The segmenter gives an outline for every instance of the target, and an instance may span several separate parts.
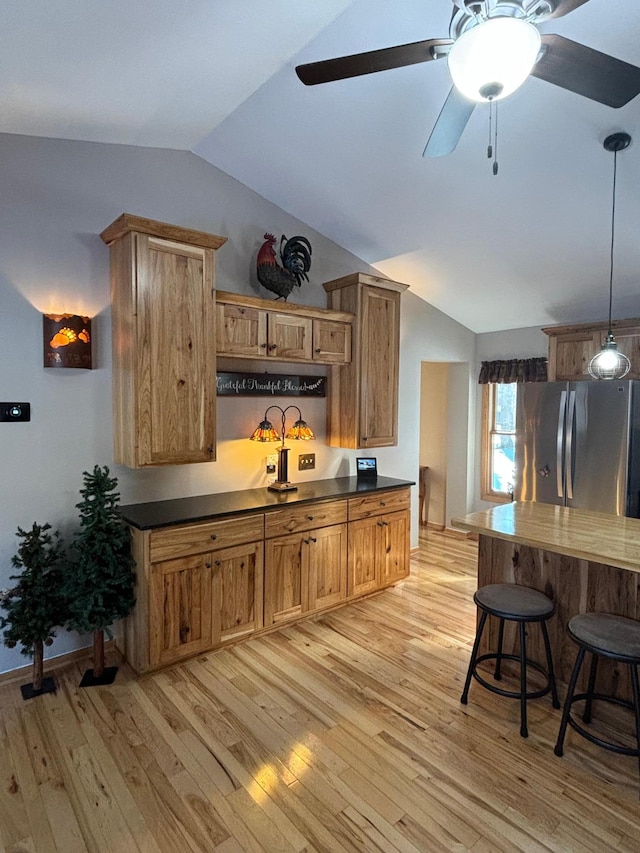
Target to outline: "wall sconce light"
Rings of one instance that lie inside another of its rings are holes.
[[[43,314],[44,368],[71,368],[92,369],[91,319],[84,316],[68,314]]]
[[[286,413],[291,409],[295,409],[298,414],[298,419],[286,434],[286,439],[305,440],[311,440],[315,439],[314,433],[303,419],[299,408],[293,404],[283,409],[276,404],[267,408],[263,420],[254,431],[250,439],[255,441],[268,442],[283,441],[278,450],[278,457],[277,478],[275,482],[269,485],[268,489],[280,492],[297,490],[297,486],[288,481],[288,458],[289,448],[285,447],[285,425]],[[277,409],[281,414],[281,436],[267,418],[270,409]]]

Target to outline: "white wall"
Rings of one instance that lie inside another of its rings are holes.
[[[4,135],[0,140],[0,400],[31,402],[33,419],[27,424],[0,424],[1,489],[0,494],[0,587],[6,587],[17,545],[16,528],[48,521],[68,537],[76,526],[78,493],[84,471],[106,463],[118,478],[123,504],[263,486],[264,447],[246,440],[269,402],[261,398],[220,399],[218,409],[218,460],[213,463],[137,471],[114,465],[112,451],[109,280],[109,253],[98,234],[124,211],[229,237],[217,255],[217,288],[262,296],[254,276],[255,256],[265,231],[309,236],[314,250],[310,281],[295,297],[300,303],[326,305],[321,282],[359,270],[372,271],[367,265],[217,169],[190,153]],[[468,368],[474,364],[474,334],[407,291],[402,301],[398,448],[383,448],[377,453],[381,474],[415,480],[418,474],[420,371],[421,361],[454,361]],[[93,315],[95,370],[87,371],[43,369],[41,313],[64,311]],[[356,453],[324,446],[325,400],[304,402],[304,414],[316,432],[317,469],[303,476],[317,479],[352,473]],[[50,657],[89,643],[63,631],[49,651]],[[25,664],[25,657],[0,645],[0,672]],[[413,503],[412,540],[417,543],[417,490]],[[451,495],[456,507],[468,499],[466,494]]]
[[[490,333],[477,334],[476,339],[475,382],[479,374],[481,362],[504,359],[547,357],[548,351],[548,337],[537,326]],[[473,510],[488,509],[496,504],[480,500],[480,481],[482,398],[479,386],[477,388],[475,410],[475,451],[478,464],[474,465],[474,474],[473,499],[471,503]]]

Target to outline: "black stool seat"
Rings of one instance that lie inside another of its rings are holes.
[[[478,589],[474,596],[474,600],[478,606],[495,616],[512,621],[534,621],[545,620],[554,614],[554,604],[547,596],[535,589],[514,584],[502,583],[487,585]]]
[[[583,613],[573,617],[568,624],[568,630],[571,637],[579,644],[586,646],[589,650],[597,654],[625,661],[640,663],[640,622],[630,618],[603,613]]]
[[[568,633],[579,648],[566,696],[557,742],[554,751],[556,755],[562,756],[567,725],[591,742],[611,751],[640,758],[640,688],[637,669],[640,662],[640,622],[623,616],[596,612],[575,615],[569,622],[567,627]],[[579,723],[571,713],[573,703],[585,700],[582,722],[588,725],[591,721],[592,704],[595,699],[629,708],[635,713],[636,747],[626,747],[598,737]],[[629,668],[633,697],[632,703],[611,695],[595,692],[598,657],[607,657],[627,664]],[[586,652],[591,654],[591,665],[586,693],[576,693],[575,689]]]
[[[520,735],[528,737],[526,700],[540,697],[552,692],[553,707],[560,708],[557,695],[551,651],[546,622],[555,612],[554,604],[547,596],[537,590],[516,584],[503,583],[486,585],[478,589],[474,595],[474,601],[481,612],[464,688],[461,698],[461,704],[467,704],[469,688],[472,678],[492,692],[506,697],[519,699],[521,711]],[[506,690],[488,682],[478,671],[478,664],[489,660],[495,662],[494,680],[500,681],[502,660],[517,661],[520,666],[520,690]],[[546,670],[539,662],[528,659],[526,653],[526,623],[540,623],[546,654]],[[499,619],[498,649],[496,653],[477,655],[487,618],[491,615]],[[520,651],[519,655],[503,653],[504,621],[517,622],[519,627]],[[527,668],[541,672],[546,679],[546,683],[541,689],[529,690],[527,684]]]

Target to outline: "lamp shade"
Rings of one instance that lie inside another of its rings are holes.
[[[280,436],[273,426],[272,423],[265,418],[254,431],[250,438],[250,440],[265,442],[274,442],[280,440]]]
[[[594,379],[615,380],[624,378],[630,370],[630,361],[626,355],[618,350],[618,346],[611,331],[607,336],[606,340],[601,349],[591,360],[588,366],[589,373]]]
[[[286,437],[289,439],[308,440],[312,440],[316,438],[313,432],[306,422],[300,417],[289,430]]]
[[[533,24],[518,18],[498,17],[483,22],[464,32],[453,44],[448,55],[448,65],[454,85],[465,97],[477,102],[501,99],[511,94],[522,85],[530,74],[540,49],[541,39],[540,33]]]

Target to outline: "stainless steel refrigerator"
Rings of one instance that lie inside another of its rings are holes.
[[[538,501],[587,509],[624,516],[640,517],[640,381],[582,381],[576,382],[524,383],[518,386],[517,397],[514,499]]]

